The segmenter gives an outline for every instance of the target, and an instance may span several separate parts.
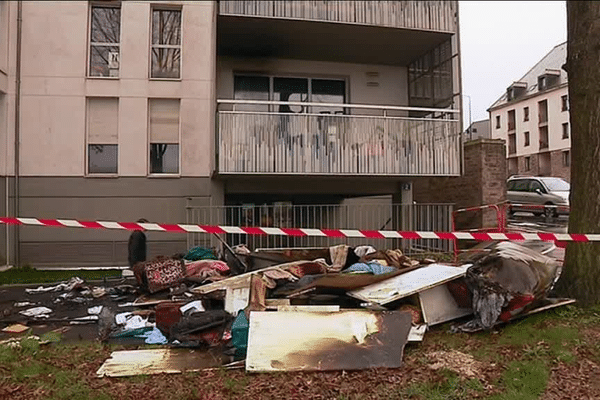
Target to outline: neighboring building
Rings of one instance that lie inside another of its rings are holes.
[[[481,138],[486,139],[491,139],[490,124],[489,119],[484,119],[486,120],[475,121],[467,128],[463,134],[464,140],[467,141],[473,140]]]
[[[0,2],[0,140],[1,144],[0,187],[2,214],[21,216],[89,220],[135,221],[140,218],[166,223],[186,222],[188,207],[209,207],[289,204],[339,204],[363,196],[388,196],[397,202],[412,203],[411,181],[418,176],[457,176],[461,174],[460,75],[457,1],[163,1],[113,1]],[[0,251],[13,262],[18,253],[21,264],[100,265],[125,265],[128,232],[22,226],[17,233],[2,228]],[[170,254],[186,248],[186,235],[149,233],[152,253]],[[227,216],[223,223],[235,225],[238,221]]]
[[[570,129],[567,73],[562,68],[566,61],[567,44],[563,43],[553,49],[518,81],[509,86],[505,94],[496,101],[489,109],[492,138],[501,138],[507,141],[508,175],[521,174],[562,177],[568,181],[570,177]]]

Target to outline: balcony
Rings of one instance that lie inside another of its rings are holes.
[[[417,108],[369,105],[241,100],[218,100],[217,146],[218,174],[223,175],[344,175],[393,176],[459,175],[461,162],[460,156],[461,142],[458,116],[459,110]],[[273,111],[281,107],[301,109],[301,113],[282,113]]]
[[[316,1],[281,0],[220,0],[219,5],[219,15],[269,18],[341,23],[389,27],[453,33],[457,31],[457,23],[458,1],[438,1],[434,2],[414,1],[384,1],[360,0],[356,1],[340,0]]]

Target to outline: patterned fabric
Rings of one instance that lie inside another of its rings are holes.
[[[134,267],[134,273],[139,284],[145,289],[152,293],[174,286],[183,281],[185,277],[184,272],[185,270],[182,261],[170,258],[158,258],[151,261],[136,264]]]
[[[207,259],[216,260],[217,258],[212,250],[210,249],[198,246],[191,249],[189,251],[184,257],[185,260],[192,261],[203,260]]]

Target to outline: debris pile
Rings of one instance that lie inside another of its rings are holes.
[[[182,254],[137,263],[132,267],[135,280],[92,286],[78,278],[52,286],[25,289],[26,296],[14,303],[14,312],[0,320],[12,335],[38,323],[58,322],[71,326],[96,324],[98,338],[103,341],[165,345],[162,349],[116,352],[98,372],[98,376],[123,376],[147,373],[176,372],[204,367],[245,366],[247,371],[290,371],[356,369],[401,366],[405,344],[422,340],[429,326],[457,320],[452,330],[471,332],[493,327],[524,315],[573,302],[568,299],[547,299],[548,293],[560,275],[560,263],[529,246],[506,242],[487,244],[486,250],[465,256],[456,264],[409,258],[397,249],[377,249],[369,245],[354,247],[339,245],[328,248],[249,251],[245,246],[229,247],[222,257],[211,249],[196,247]]]

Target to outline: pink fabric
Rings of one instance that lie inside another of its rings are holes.
[[[207,276],[222,275],[228,272],[229,268],[225,262],[218,260],[197,260],[199,261],[186,262],[186,276],[198,276],[206,278]]]

